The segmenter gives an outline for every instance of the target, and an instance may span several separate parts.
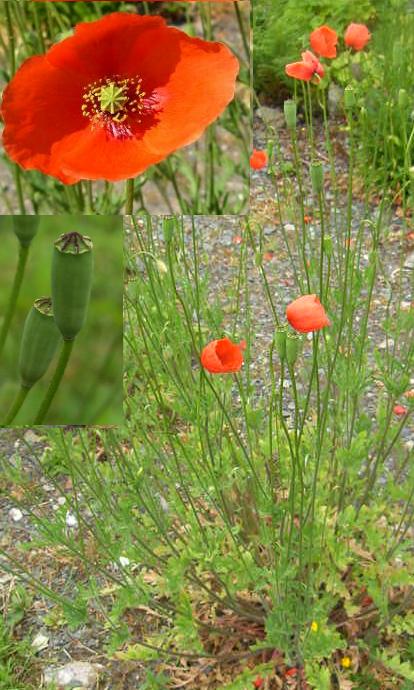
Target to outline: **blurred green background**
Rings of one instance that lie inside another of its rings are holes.
[[[16,312],[0,364],[0,419],[4,417],[14,398],[19,382],[17,369],[20,343],[25,318],[34,300],[42,296],[50,296],[50,272],[53,242],[62,233],[76,231],[90,236],[93,240],[95,265],[92,292],[87,321],[78,336],[62,383],[47,416],[47,424],[117,424],[123,421],[122,403],[123,399],[122,384],[123,361],[122,354],[123,319],[122,314],[123,246],[122,218],[118,216],[62,216],[56,217],[42,216],[38,232],[32,243],[23,284]],[[0,221],[0,321],[4,315],[17,263],[18,241],[13,231],[11,216],[1,216]],[[44,378],[33,387],[13,426],[30,425],[44,396],[57,361],[56,357]]]

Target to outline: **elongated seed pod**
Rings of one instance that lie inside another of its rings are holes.
[[[61,335],[56,325],[52,311],[52,298],[45,297],[36,300],[29,313],[25,322],[21,344],[19,362],[19,371],[22,387],[31,388],[46,372],[56,351]]]
[[[52,265],[52,295],[53,309],[55,320],[64,340],[73,340],[81,329],[85,321],[90,297],[93,271],[93,244],[90,238],[75,232],[70,232],[60,236],[54,244],[54,249]]]
[[[12,223],[13,221],[13,228],[14,232],[18,238],[21,245],[25,247],[29,245],[36,234],[37,233],[40,220],[37,216],[21,216],[13,216]]]

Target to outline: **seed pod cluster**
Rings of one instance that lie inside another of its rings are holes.
[[[19,371],[22,387],[31,388],[36,382],[42,378],[51,363],[61,337],[53,316],[51,298],[44,297],[36,300],[28,314],[24,327],[21,344],[19,362]]]
[[[37,216],[22,215],[20,216],[13,216],[12,223],[13,221],[13,229],[15,234],[18,238],[21,245],[25,247],[29,246],[37,232],[40,220]]]
[[[54,315],[57,326],[65,340],[73,340],[81,329],[85,321],[90,297],[93,269],[93,244],[91,239],[76,232],[70,232],[60,236],[54,244],[52,267],[52,298]]]

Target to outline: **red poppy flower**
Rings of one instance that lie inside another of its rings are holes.
[[[289,322],[292,327],[299,332],[306,333],[319,330],[331,324],[327,316],[324,308],[315,294],[308,294],[300,297],[289,304],[286,310],[286,315]]]
[[[37,169],[70,184],[83,179],[104,179],[114,181],[136,176],[149,166],[162,160],[175,150],[196,140],[207,126],[217,118],[234,96],[235,82],[238,71],[238,61],[226,46],[192,37],[177,29],[167,26],[162,18],[120,13],[113,13],[93,22],[78,24],[73,35],[52,47],[45,55],[33,57],[25,61],[7,87],[3,95],[2,113],[5,125],[3,137],[5,148],[10,158],[26,169]]]
[[[337,33],[332,29],[329,26],[323,25],[312,32],[310,36],[310,44],[315,53],[326,58],[335,58],[337,53],[336,50],[336,45],[338,41]]]
[[[253,149],[253,152],[250,158],[250,166],[252,169],[259,170],[263,168],[267,165],[268,159],[267,153],[264,151]]]
[[[300,80],[309,81],[315,76],[320,77],[324,77],[324,69],[322,65],[316,57],[311,51],[306,51],[302,53],[302,61],[300,62],[290,63],[285,66],[285,71],[287,75]]]
[[[287,669],[285,673],[285,676],[288,677],[293,677],[297,675],[298,671],[299,670],[295,667],[290,667],[292,668]]]
[[[400,416],[404,416],[407,412],[408,411],[406,407],[397,404],[397,405],[394,406],[393,411],[395,415]]]
[[[200,359],[203,367],[211,373],[233,373],[238,371],[242,368],[243,361],[242,346],[234,343],[229,339],[225,338],[211,341],[202,351]]]
[[[357,51],[362,50],[369,41],[371,37],[371,35],[367,27],[363,24],[351,23],[346,30],[344,38],[345,42],[347,46],[352,48]]]
[[[260,676],[256,676],[258,677],[253,681],[253,686],[256,688],[260,688],[262,687],[264,683],[264,679]]]

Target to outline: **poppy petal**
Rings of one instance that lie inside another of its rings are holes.
[[[5,92],[2,109],[5,124],[4,143],[10,157],[25,168],[35,168],[69,183],[84,179],[104,179],[115,181],[133,177],[179,148],[195,141],[222,112],[234,96],[236,79],[239,67],[237,59],[225,45],[191,37],[182,31],[166,26],[163,19],[115,12],[96,21],[78,25],[73,35],[53,47],[43,56],[27,60],[13,78]],[[100,88],[114,83],[126,90],[120,93],[128,105],[109,112],[102,105]]]
[[[312,77],[314,72],[311,66],[302,62],[297,62],[293,63],[290,63],[285,66],[285,71],[287,75],[297,79],[306,81],[310,81]]]
[[[312,32],[310,36],[310,43],[312,48],[317,54],[327,58],[335,58],[337,53],[336,46],[338,39],[336,32],[328,26],[324,25],[319,27]]]

